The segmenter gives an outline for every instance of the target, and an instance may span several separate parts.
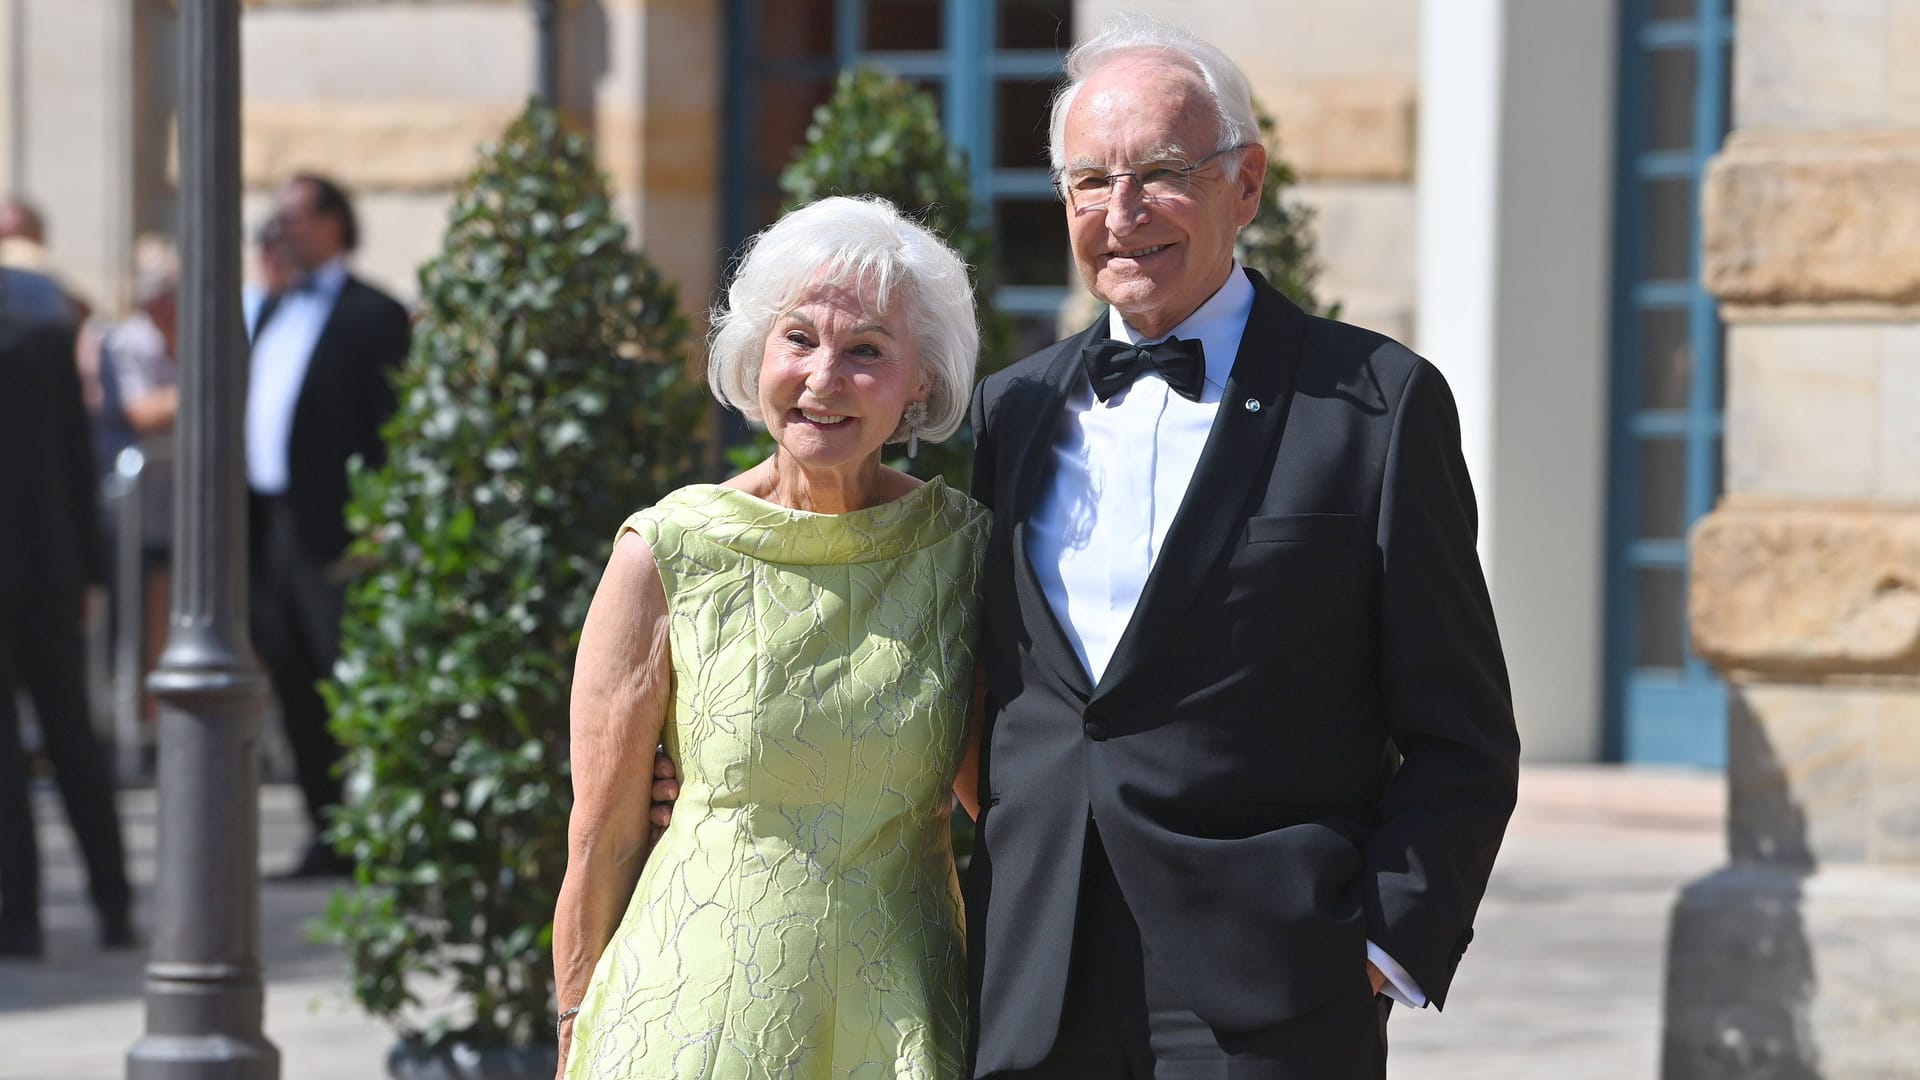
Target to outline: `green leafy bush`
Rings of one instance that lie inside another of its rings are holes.
[[[788,211],[832,195],[879,194],[952,245],[971,269],[982,336],[977,375],[983,376],[1007,364],[1012,332],[1009,321],[990,306],[995,283],[992,241],[988,231],[972,225],[973,205],[965,163],[945,138],[933,97],[896,76],[859,67],[840,73],[832,98],[816,109],[806,142],[779,178]],[[917,458],[907,462],[901,446],[891,463],[925,479],[939,474],[964,491],[971,472],[971,441],[964,430],[940,446],[922,443]],[[761,432],[751,444],[734,449],[729,460],[745,469],[772,453],[772,441]]]
[[[1261,207],[1253,221],[1238,234],[1237,253],[1243,264],[1261,273],[1270,284],[1311,313],[1337,319],[1341,305],[1335,303],[1323,305],[1315,290],[1320,268],[1313,229],[1314,209],[1288,200],[1288,192],[1298,179],[1281,155],[1272,117],[1256,103],[1255,110],[1262,138],[1268,150],[1268,163],[1263,185]]]
[[[350,955],[352,992],[364,1007],[431,1048],[453,1039],[480,1046],[528,1045],[552,1038],[550,924],[566,854],[565,832],[571,797],[565,753],[568,693],[579,628],[620,521],[692,477],[699,458],[704,395],[683,376],[685,324],[672,289],[643,257],[629,250],[585,139],[562,132],[552,113],[534,105],[513,124],[460,190],[441,253],[421,270],[422,315],[411,356],[397,379],[400,408],[383,432],[390,456],[382,469],[356,474],[349,514],[355,558],[369,567],[348,592],[341,660],[325,689],[347,757],[348,800],[329,837],[356,864],[355,884],[336,893],[323,927]],[[454,987],[454,1001],[425,1007],[415,992],[420,979]]]

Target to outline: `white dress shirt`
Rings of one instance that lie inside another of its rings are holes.
[[[336,259],[315,270],[303,284],[282,294],[265,326],[260,328],[252,345],[245,425],[248,482],[251,489],[265,495],[285,494],[289,483],[289,445],[294,413],[314,351],[348,276],[343,259]]]
[[[1097,400],[1087,379],[1081,377],[1066,399],[1051,448],[1053,468],[1028,521],[1028,555],[1053,613],[1092,681],[1099,683],[1133,614],[1194,473],[1214,421],[1253,305],[1256,292],[1238,262],[1221,288],[1166,336],[1201,342],[1206,378],[1198,402],[1176,394],[1157,371],[1148,371],[1104,403]],[[1388,977],[1383,992],[1409,1007],[1425,1007],[1427,998],[1399,964],[1369,940],[1366,955]],[[1108,336],[1137,345],[1151,343],[1110,308]]]

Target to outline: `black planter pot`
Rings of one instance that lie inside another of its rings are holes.
[[[387,1071],[392,1080],[552,1080],[557,1070],[557,1048],[554,1044],[541,1047],[474,1046],[458,1042],[430,1051],[414,1040],[402,1040],[394,1045],[387,1058]]]

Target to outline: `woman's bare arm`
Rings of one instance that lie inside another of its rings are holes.
[[[571,701],[571,757],[574,798],[568,829],[568,862],[555,913],[553,939],[557,1000],[563,1011],[582,1002],[595,964],[614,933],[628,903],[651,845],[649,815],[653,759],[671,698],[667,600],[651,550],[639,536],[628,532],[619,539],[586,618],[576,662]],[[571,1021],[559,1025],[560,1064],[564,1071],[571,1039]]]

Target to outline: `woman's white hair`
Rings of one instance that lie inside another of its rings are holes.
[[[1141,53],[1157,53],[1199,75],[1209,91],[1218,121],[1218,137],[1213,151],[1250,144],[1260,140],[1259,130],[1246,77],[1225,52],[1176,25],[1143,14],[1122,12],[1109,16],[1098,35],[1074,47],[1064,59],[1066,82],[1054,95],[1050,120],[1050,162],[1055,171],[1066,166],[1064,142],[1067,115],[1082,86],[1091,76],[1112,61]],[[1239,156],[1234,155],[1226,163],[1230,169]]]
[[[878,315],[906,310],[928,388],[927,415],[915,433],[931,442],[947,439],[959,428],[968,408],[980,336],[966,264],[950,247],[883,198],[833,196],[793,211],[749,240],[727,293],[726,304],[711,313],[708,380],[714,396],[756,424],[764,424],[757,395],[760,368],[773,322],[819,286],[853,286],[879,307]],[[889,441],[904,441],[909,433],[903,422]]]

